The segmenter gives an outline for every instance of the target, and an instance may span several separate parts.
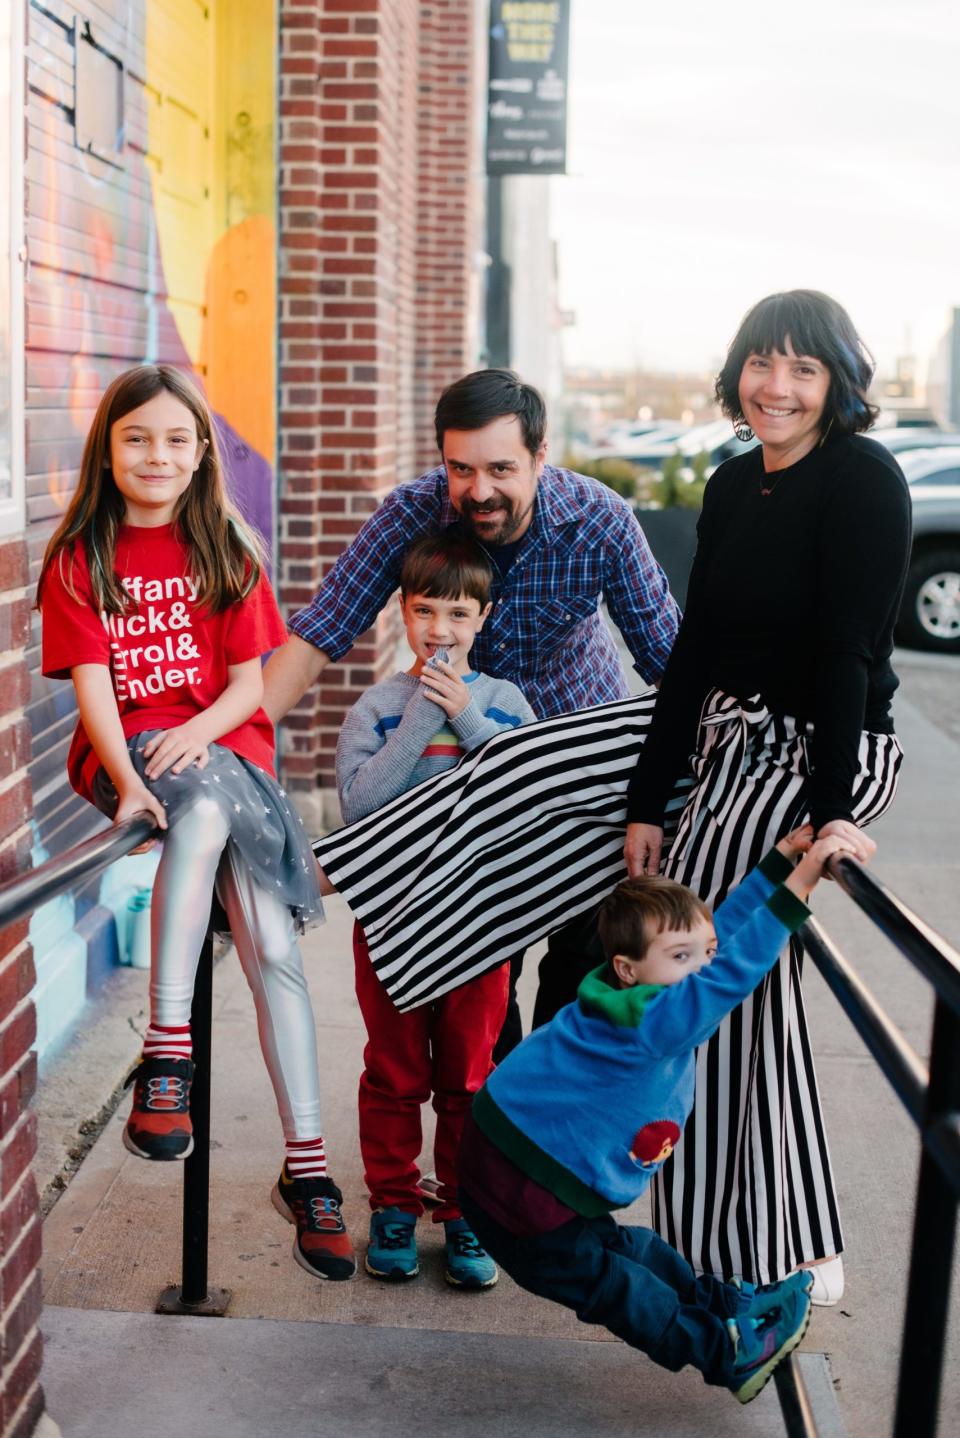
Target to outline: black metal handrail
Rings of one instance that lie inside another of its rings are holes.
[[[876,877],[855,860],[847,856],[833,856],[829,865],[832,877],[931,984],[939,995],[955,1013],[960,1013],[960,954]]]
[[[830,875],[931,985],[935,992],[929,1071],[815,920],[808,921],[799,934],[806,949],[920,1131],[921,1153],[893,1438],[933,1438],[936,1434],[960,1186],[960,954],[881,882],[849,856],[834,856],[829,862]],[[794,1406],[788,1392],[793,1367],[783,1364],[776,1376],[789,1438],[816,1438],[816,1430]]]
[[[58,894],[80,882],[86,881],[160,832],[154,817],[146,811],[141,811],[118,825],[110,827],[57,856],[0,886],[0,929],[24,917]]]
[[[935,1438],[960,1183],[960,955],[876,878],[849,857],[836,856],[828,863],[832,877],[932,985],[936,995],[929,1071],[817,923],[809,920],[800,936],[827,983],[920,1131],[922,1147],[895,1424],[893,1438]],[[208,1287],[209,1112],[212,993],[212,941],[208,930],[198,970],[191,1018],[196,1074],[190,1101],[196,1146],[184,1165],[182,1283],[164,1291],[157,1304],[157,1312],[222,1314],[230,1294]],[[153,818],[143,812],[0,887],[0,929],[21,918],[48,899],[95,874],[158,833]],[[793,1356],[777,1368],[775,1379],[788,1438],[819,1438],[814,1410]]]
[[[191,1013],[195,1073],[190,1105],[195,1147],[184,1163],[182,1260],[181,1283],[164,1290],[157,1301],[156,1312],[220,1315],[225,1312],[229,1299],[228,1290],[209,1287],[207,1270],[209,1193],[210,1073],[212,1014],[212,939],[209,928],[200,955]],[[154,817],[144,810],[98,834],[0,886],[0,929],[24,917],[50,899],[81,882],[85,882],[150,839],[161,835]]]

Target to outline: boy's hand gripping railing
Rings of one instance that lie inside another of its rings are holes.
[[[819,925],[811,919],[800,933],[806,949],[920,1131],[922,1145],[893,1438],[935,1438],[948,1314],[960,1178],[960,955],[881,883],[853,859],[836,856],[829,863],[830,875],[933,986],[935,999],[929,1071]],[[815,1438],[816,1431],[795,1365],[789,1359],[774,1374],[790,1438]]]
[[[184,1164],[182,1281],[164,1290],[157,1303],[156,1312],[220,1316],[227,1310],[229,1290],[209,1288],[207,1280],[209,1165],[209,1118],[212,994],[212,940],[208,930],[199,962],[191,1017],[196,1074],[191,1094],[191,1115],[194,1132],[194,1150]],[[75,885],[88,880],[159,832],[152,816],[143,812],[94,836],[62,854],[0,886],[0,929],[29,915],[43,903]]]

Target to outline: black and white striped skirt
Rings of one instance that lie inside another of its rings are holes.
[[[499,734],[451,770],[414,788],[365,819],[313,843],[318,860],[363,927],[375,970],[399,1010],[416,1008],[486,971],[593,908],[622,877],[627,785],[648,730],[656,691]],[[654,1215],[658,1230],[700,1270],[764,1282],[781,1277],[801,1261],[839,1252],[842,1237],[799,982],[800,952],[796,946],[698,1055],[696,1103],[684,1136],[654,1193]],[[716,904],[775,841],[804,819],[809,728],[768,712],[759,700],[740,701],[714,690],[705,701],[691,775],[680,783],[665,821],[666,872]],[[878,818],[892,800],[902,753],[895,735],[863,734],[853,808],[860,825]]]

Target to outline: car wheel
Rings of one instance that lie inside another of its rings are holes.
[[[928,550],[915,556],[910,566],[897,628],[897,639],[905,646],[945,653],[960,653],[960,550]]]

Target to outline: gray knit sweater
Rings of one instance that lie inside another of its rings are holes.
[[[460,758],[504,730],[534,721],[535,715],[519,690],[510,682],[474,672],[462,676],[471,689],[471,701],[453,720],[426,694],[419,679],[401,671],[367,691],[348,712],[340,733],[336,756],[336,774],[344,822],[360,819],[424,780],[452,768]]]

